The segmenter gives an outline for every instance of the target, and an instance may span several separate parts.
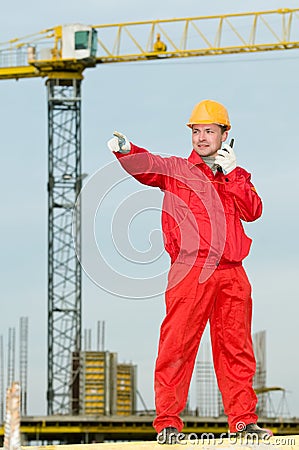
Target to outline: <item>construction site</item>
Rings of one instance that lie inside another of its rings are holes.
[[[118,363],[118,354],[101,350],[82,350],[71,355],[71,370],[69,374],[71,390],[69,400],[70,412],[52,414],[45,417],[30,417],[27,412],[28,378],[28,318],[22,317],[20,321],[19,378],[17,383],[20,393],[19,404],[22,445],[28,445],[33,442],[49,443],[56,442],[67,444],[73,444],[112,441],[127,441],[154,440],[155,434],[152,426],[155,410],[148,410],[137,385],[137,367],[133,364]],[[227,431],[226,418],[212,363],[210,346],[206,343],[205,347],[199,353],[195,371],[196,397],[196,407],[192,408],[187,404],[183,414],[187,423],[187,428],[190,433],[212,433],[216,436]],[[265,424],[281,435],[291,435],[298,433],[299,419],[291,418],[288,403],[286,390],[280,386],[267,386],[266,349],[266,332],[262,331],[254,334],[254,346],[257,363],[257,367],[254,383],[254,388],[258,396],[258,414]],[[15,352],[16,329],[9,329],[9,339],[7,375],[8,386],[12,386],[16,383]],[[2,437],[4,436],[5,402],[4,389],[3,338],[1,335],[1,407]],[[103,347],[104,322],[98,322],[98,338],[99,348]],[[84,346],[88,346],[91,330],[85,330]],[[138,400],[143,408],[138,410]]]
[[[0,330],[0,439],[5,449],[16,450],[22,446],[46,446],[74,448],[79,443],[85,448],[123,448],[117,445],[121,441],[126,449],[131,441],[138,448],[150,448],[140,441],[155,441],[156,433],[152,425],[156,410],[148,405],[139,382],[144,376],[136,361],[125,362],[122,353],[116,348],[107,348],[106,335],[108,323],[104,320],[97,320],[94,340],[90,329],[83,322],[84,290],[82,284],[82,255],[85,251],[82,230],[84,219],[81,193],[86,175],[82,168],[82,92],[83,76],[89,69],[111,64],[117,69],[120,63],[152,65],[180,59],[235,56],[255,53],[257,58],[261,55],[299,49],[299,9],[282,8],[276,10],[129,22],[110,24],[91,25],[75,24],[60,25],[23,37],[8,36],[7,42],[0,43],[0,80],[7,83],[16,80],[25,85],[28,79],[41,79],[45,86],[47,98],[47,158],[48,162],[47,197],[47,240],[44,244],[47,252],[47,325],[46,335],[47,383],[45,397],[46,415],[30,415],[29,408],[28,382],[31,372],[28,357],[30,353],[29,336],[35,325],[31,321],[30,313],[20,317],[16,314],[18,326]],[[228,430],[227,421],[215,375],[210,346],[206,344],[199,351],[193,376],[196,394],[183,410],[184,433],[211,433],[217,437]],[[266,338],[266,323],[262,330],[253,334],[256,369],[253,386],[258,398],[259,425],[270,428],[276,436],[291,436],[299,434],[299,418],[290,413],[288,387],[269,384],[269,372],[266,351],[272,342]],[[123,333],[121,338],[124,342],[127,338]],[[18,443],[13,442],[15,432]],[[293,446],[299,445],[297,439]]]

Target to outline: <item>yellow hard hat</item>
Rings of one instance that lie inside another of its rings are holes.
[[[191,116],[187,125],[188,127],[192,128],[192,125],[197,124],[209,124],[213,123],[221,125],[226,126],[228,131],[231,127],[231,126],[227,110],[223,105],[215,101],[211,100],[203,100],[195,106],[191,114]]]

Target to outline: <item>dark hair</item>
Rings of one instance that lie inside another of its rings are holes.
[[[227,132],[228,127],[225,125],[220,125],[219,123],[220,129],[221,127],[221,131],[222,135],[226,130]]]

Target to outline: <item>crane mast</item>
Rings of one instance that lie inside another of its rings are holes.
[[[81,167],[81,79],[61,79],[47,79],[48,109],[48,169],[49,174],[48,185],[48,383],[47,392],[48,414],[68,414],[70,410],[70,403],[71,399],[70,390],[72,383],[70,376],[71,358],[72,352],[79,352],[81,347],[81,268],[77,254],[81,249],[81,208],[77,200],[81,187],[82,180]]]
[[[53,27],[28,36],[0,43],[0,80],[40,77],[46,77],[48,104],[48,293],[48,385],[47,390],[48,414],[67,414],[71,412],[71,389],[77,380],[71,379],[71,355],[81,351],[81,268],[76,253],[81,252],[81,205],[76,204],[82,183],[81,162],[81,83],[83,70],[105,63],[163,60],[199,56],[211,56],[294,49],[299,48],[299,9],[280,9],[268,11],[193,17],[88,26],[77,24]]]

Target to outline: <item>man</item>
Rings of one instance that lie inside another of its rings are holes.
[[[161,326],[159,347],[155,370],[155,385],[156,417],[153,424],[158,434],[158,443],[175,443],[184,425],[179,415],[185,407],[190,382],[200,341],[206,325],[209,320],[214,364],[217,379],[229,425],[230,432],[256,433],[260,438],[272,433],[256,425],[258,417],[255,412],[257,399],[251,383],[256,369],[252,346],[251,331],[252,305],[250,284],[241,262],[250,251],[251,239],[246,236],[241,221],[249,222],[258,219],[262,212],[262,202],[250,180],[250,174],[241,167],[237,167],[235,154],[231,145],[224,144],[231,126],[227,111],[220,103],[210,100],[204,100],[196,105],[187,124],[191,129],[193,150],[187,159],[176,157],[163,158],[133,144],[123,134],[116,132],[108,144],[125,170],[144,184],[160,188],[164,193],[162,213],[162,224],[165,247],[171,258],[171,265],[165,297],[166,305],[166,316]]]

